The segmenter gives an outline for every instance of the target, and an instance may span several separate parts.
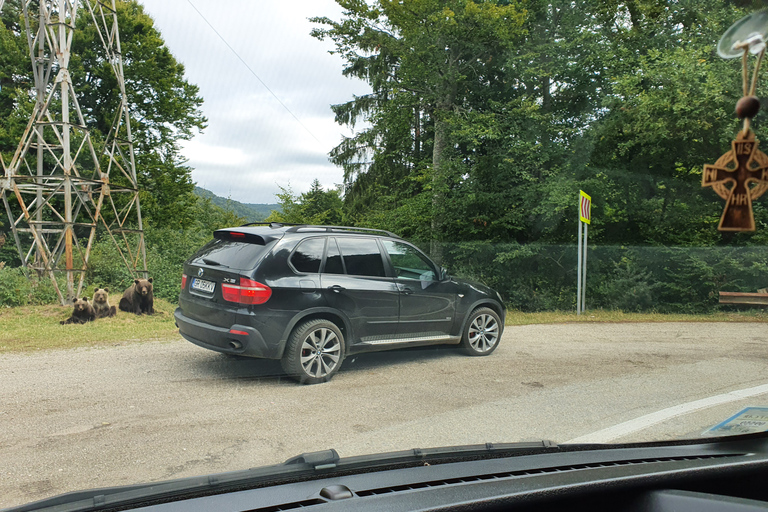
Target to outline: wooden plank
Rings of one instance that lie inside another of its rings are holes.
[[[719,294],[719,303],[724,304],[737,304],[760,305],[764,305],[768,306],[768,293],[753,293],[731,292],[721,292]]]

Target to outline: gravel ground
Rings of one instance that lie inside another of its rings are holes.
[[[572,324],[508,327],[498,350],[490,357],[470,358],[449,347],[399,351],[352,356],[329,384],[301,387],[282,375],[279,362],[235,359],[196,347],[183,340],[0,356],[0,507],[7,507],[74,490],[169,479],[277,463],[302,452],[334,448],[343,456],[420,447],[542,439],[562,442],[677,404],[768,382],[768,330],[764,324],[629,323],[625,324]],[[672,419],[617,441],[663,439],[695,435],[748,405],[768,405],[768,394]]]

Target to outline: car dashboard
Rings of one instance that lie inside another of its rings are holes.
[[[388,454],[376,465],[364,464],[365,457],[327,458],[321,452],[299,456],[279,467],[291,466],[302,471],[266,481],[227,478],[228,473],[197,478],[199,485],[189,487],[183,492],[159,492],[152,496],[133,500],[127,499],[136,487],[105,489],[103,493],[78,500],[77,493],[57,497],[58,501],[41,502],[13,509],[17,512],[32,510],[127,510],[165,512],[190,511],[250,512],[273,512],[291,510],[326,511],[426,511],[579,510],[602,511],[768,511],[768,436],[760,434],[731,439],[613,446],[605,445],[556,445],[548,441],[518,445],[489,445],[469,451],[464,447],[410,451]]]

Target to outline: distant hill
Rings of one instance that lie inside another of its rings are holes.
[[[248,222],[261,222],[269,216],[272,210],[281,211],[280,204],[247,204],[218,196],[206,189],[195,186],[194,193],[203,198],[209,198],[212,203],[243,218]]]

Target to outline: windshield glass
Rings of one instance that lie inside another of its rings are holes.
[[[277,464],[302,453],[334,449],[343,457],[417,448],[543,440],[561,444],[651,442],[768,432],[768,207],[768,127],[760,107],[768,86],[759,33],[744,47],[725,44],[728,60],[717,53],[721,36],[762,2],[641,0],[619,2],[491,0],[301,0],[290,2],[127,0],[48,2],[0,1],[0,509],[76,490],[165,480]]]

